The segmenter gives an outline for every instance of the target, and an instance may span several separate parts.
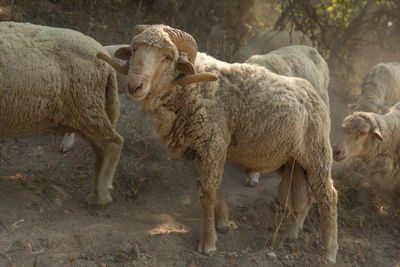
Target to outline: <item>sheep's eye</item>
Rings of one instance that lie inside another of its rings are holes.
[[[169,61],[173,59],[172,58],[170,55],[166,55],[164,58],[164,60],[165,60]]]

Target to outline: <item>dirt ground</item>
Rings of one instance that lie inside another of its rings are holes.
[[[93,167],[92,149],[80,139],[69,153],[61,154],[58,150],[63,137],[48,133],[15,139],[0,138],[0,266],[35,266],[39,267],[68,266],[184,266],[329,266],[322,256],[321,245],[318,232],[319,216],[316,206],[311,210],[299,239],[294,242],[282,241],[279,235],[272,249],[272,242],[280,216],[277,198],[277,189],[280,179],[276,173],[263,175],[257,188],[246,187],[243,167],[227,162],[222,184],[222,192],[230,209],[231,231],[224,235],[218,235],[217,252],[210,256],[205,256],[196,252],[201,229],[201,209],[196,186],[197,173],[192,162],[183,167],[182,160],[168,160],[166,150],[152,129],[151,122],[147,121],[144,130],[138,127],[142,118],[139,104],[121,95],[122,107],[117,131],[126,138],[122,155],[114,180],[113,203],[103,215],[93,215],[85,202],[90,190]],[[339,248],[336,266],[400,266],[400,188],[393,186],[394,181],[382,181],[370,178],[360,162],[353,161],[334,164],[332,176],[339,194]],[[221,19],[211,11],[216,20],[206,20],[205,25],[198,24],[196,19],[187,24],[183,18],[159,20],[154,14],[148,18],[146,13],[141,14],[138,8],[132,17],[117,10],[101,13],[105,20],[99,24],[94,17],[88,17],[78,11],[65,11],[51,1],[42,0],[40,5],[34,5],[35,1],[22,1],[27,7],[20,5],[16,8],[0,8],[0,20],[17,20],[48,25],[74,28],[92,36],[104,44],[126,43],[131,33],[129,29],[136,23],[164,23],[194,27],[196,36],[208,35],[211,27],[220,43],[203,39],[198,46],[220,58],[228,57],[234,47],[220,38],[223,34],[230,35],[219,29],[217,24]],[[332,143],[336,138],[341,122],[349,112],[343,98],[330,92],[332,119]],[[372,61],[365,65],[366,70],[378,61],[393,60],[394,53],[390,52],[385,58],[368,57]],[[185,13],[195,18],[205,16],[195,3],[194,7]],[[206,5],[219,7],[216,1],[207,1]],[[105,24],[110,17],[114,17],[113,24]],[[164,1],[148,1],[160,4]],[[114,16],[116,12],[125,15]]]
[[[279,213],[276,196],[279,177],[274,173],[262,176],[259,187],[253,188],[245,187],[244,169],[229,162],[225,169],[222,190],[230,209],[232,230],[224,235],[218,235],[217,252],[210,256],[201,255],[195,251],[201,230],[201,211],[196,186],[196,171],[192,162],[184,167],[181,160],[168,160],[165,149],[152,129],[151,121],[146,123],[144,130],[136,129],[139,118],[134,114],[140,114],[140,105],[121,95],[123,106],[117,130],[125,137],[125,146],[114,181],[114,202],[103,215],[93,215],[87,207],[86,198],[90,190],[93,158],[90,147],[79,140],[72,150],[65,154],[57,152],[63,137],[49,133],[15,139],[0,138],[0,266],[66,266],[294,266],[323,266],[328,264],[323,258],[318,233],[318,210],[314,206],[305,222],[305,228],[296,242],[285,242],[278,237],[273,251],[271,245]],[[339,212],[339,249],[336,266],[398,266],[400,259],[400,195],[391,189],[389,180],[385,186],[371,185],[362,174],[354,175],[354,164],[344,163],[334,167],[335,183],[340,195]]]

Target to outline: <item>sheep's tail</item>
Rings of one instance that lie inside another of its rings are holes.
[[[120,101],[118,91],[118,86],[116,76],[114,70],[113,73],[112,71],[108,77],[108,78],[105,97],[106,97],[106,104],[105,109],[108,116],[113,126],[115,127],[120,113]]]

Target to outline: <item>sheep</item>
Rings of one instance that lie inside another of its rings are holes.
[[[119,116],[119,97],[115,70],[96,57],[97,52],[107,52],[97,41],[76,31],[65,29],[42,26],[28,23],[0,22],[0,90],[1,94],[0,103],[0,135],[11,138],[48,131],[63,133],[71,131],[76,132],[94,149],[94,174],[93,185],[88,198],[89,204],[98,205],[103,208],[113,200],[108,189],[112,189],[112,181],[115,170],[118,163],[124,140],[114,129]]]
[[[250,39],[246,45],[241,47],[233,54],[232,58],[232,62],[243,62],[251,56],[259,54],[265,54],[277,49],[287,46],[294,45],[302,45],[313,46],[312,41],[305,34],[300,31],[265,31],[258,33]]]
[[[356,111],[372,112],[382,114],[386,112],[392,106],[400,100],[400,64],[395,62],[390,62],[386,63],[381,63],[376,65],[368,72],[363,81],[362,86],[361,96],[356,104],[349,105],[349,107]]]
[[[351,158],[355,157],[361,159],[372,170],[377,174],[384,178],[393,178],[399,175],[400,167],[400,102],[399,102],[389,109],[389,112],[383,115],[370,112],[355,112],[345,118],[342,124],[343,136],[333,147],[334,161],[341,161],[347,158]]]
[[[72,132],[73,133],[66,133],[60,146],[59,150],[61,153],[65,153],[70,150],[73,146],[75,142],[76,136],[76,134]],[[117,73],[118,90],[119,94],[121,94],[126,92],[127,88],[126,76],[123,75],[118,72]],[[114,45],[104,46],[110,56],[116,61],[120,64],[125,64],[126,62],[118,59],[113,56],[114,52],[121,47],[126,46],[128,46],[126,44],[124,45]],[[139,132],[143,132],[145,122],[144,118],[143,120],[139,120],[139,125],[137,125],[137,130],[138,128]],[[143,109],[142,113],[137,115],[142,118],[145,114]]]
[[[130,45],[119,49],[114,53],[115,57],[129,61],[128,68],[117,64],[104,54],[97,55],[106,61],[118,71],[128,76],[128,92],[131,98],[141,103],[154,123],[155,130],[168,149],[169,158],[179,157],[194,161],[199,173],[198,188],[202,208],[203,228],[198,251],[207,255],[216,250],[216,230],[222,233],[229,231],[228,208],[219,190],[225,162],[229,160],[238,163],[254,172],[268,172],[279,168],[289,161],[297,162],[306,178],[304,182],[297,183],[306,190],[290,190],[294,192],[304,192],[309,188],[318,205],[321,216],[321,231],[327,259],[335,263],[338,246],[337,239],[337,195],[331,176],[332,155],[329,138],[330,122],[327,107],[309,83],[304,79],[280,76],[271,72],[263,67],[247,64],[229,64],[197,51],[196,40],[186,32],[163,25],[137,25],[134,29],[134,36]],[[296,238],[310,207],[306,202],[303,210],[294,212],[298,220],[293,219],[285,230],[289,238]]]
[[[264,67],[277,74],[278,74],[290,77],[299,77],[308,80],[327,106],[329,111],[329,97],[328,93],[329,75],[329,69],[327,63],[315,48],[309,46],[299,45],[295,45],[291,46],[287,46],[273,51],[264,55],[253,55],[244,62],[251,64],[256,64]],[[246,170],[247,181],[247,185],[254,187],[259,183],[260,173],[252,173]]]

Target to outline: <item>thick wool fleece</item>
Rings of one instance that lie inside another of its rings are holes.
[[[313,46],[312,41],[303,33],[299,31],[266,31],[264,32],[260,32],[255,35],[249,40],[247,44],[241,47],[233,54],[232,58],[232,62],[243,62],[253,55],[261,54],[265,54],[277,49],[287,46],[296,45],[300,45]]]
[[[330,178],[331,152],[329,141],[330,122],[326,105],[307,81],[297,78],[289,78],[277,75],[262,67],[248,64],[230,64],[217,60],[199,52],[195,64],[196,72],[214,72],[219,78],[218,82],[194,84],[183,88],[179,87],[154,90],[165,94],[156,97],[157,101],[153,95],[142,102],[155,123],[156,130],[168,147],[171,157],[186,157],[188,153],[215,163],[226,160],[222,154],[226,154],[227,158],[257,172],[268,172],[279,168],[292,156],[304,168],[310,172],[324,169],[325,175],[319,178],[327,183]],[[219,185],[221,175],[216,173],[209,186],[213,188]]]
[[[98,42],[91,38],[73,30],[48,27],[26,23],[0,22],[0,93],[0,136],[15,137],[48,130],[65,131],[78,131],[93,138],[113,135],[109,131],[113,129],[119,116],[119,101],[117,84],[115,72],[109,65],[96,58],[97,52],[107,52]]]
[[[264,55],[255,55],[246,60],[246,63],[255,64],[262,66],[277,74],[290,77],[297,77],[302,78],[310,82],[313,87],[329,108],[328,84],[329,86],[329,69],[326,62],[315,48],[309,46],[299,45],[294,45],[281,48]]]
[[[359,100],[357,110],[361,111],[379,113],[385,112],[387,108],[391,107],[400,100],[400,64],[395,62],[391,62],[387,63],[381,63],[375,66],[368,72],[363,81],[361,96]]]

